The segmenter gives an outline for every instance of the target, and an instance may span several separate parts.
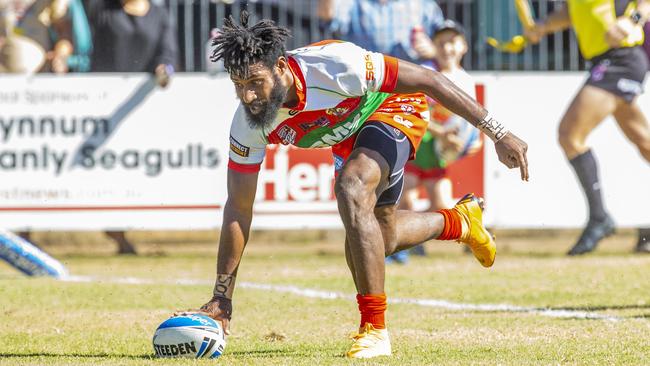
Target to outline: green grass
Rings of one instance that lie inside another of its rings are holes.
[[[560,254],[566,249],[567,238],[533,238],[507,237],[499,242],[502,248],[494,268],[486,270],[452,244],[430,244],[430,257],[413,259],[408,266],[388,266],[386,289],[389,297],[430,298],[469,303],[505,303],[518,306],[564,308],[588,311],[619,317],[618,321],[554,318],[525,313],[457,311],[406,304],[390,305],[387,315],[395,356],[365,362],[347,360],[341,356],[350,344],[347,335],[354,330],[359,318],[353,300],[340,299],[332,300],[312,299],[289,294],[241,288],[236,290],[233,335],[229,337],[225,353],[219,360],[163,360],[153,358],[151,338],[156,327],[173,311],[201,305],[211,294],[211,285],[182,285],[164,284],[178,277],[210,281],[214,278],[215,244],[196,245],[184,252],[182,244],[155,249],[156,255],[123,258],[102,254],[80,255],[51,248],[75,275],[91,275],[106,279],[110,277],[135,277],[159,281],[157,285],[133,285],[105,282],[77,283],[25,278],[4,264],[0,264],[0,365],[148,365],[152,364],[297,365],[382,364],[388,365],[475,364],[541,365],[556,364],[603,365],[650,365],[650,256],[628,255],[629,245],[623,246],[621,238],[608,240],[594,255],[578,258],[567,258]],[[315,243],[265,241],[254,237],[240,270],[238,281],[292,285],[353,294],[354,290],[338,240],[326,240]]]

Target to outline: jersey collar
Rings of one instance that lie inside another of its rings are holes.
[[[306,100],[306,85],[305,81],[304,76],[299,66],[297,61],[292,57],[288,57],[289,68],[292,74],[293,74],[294,82],[298,99],[298,102],[296,106],[287,106],[285,103],[284,107],[289,109],[301,111],[305,108]]]

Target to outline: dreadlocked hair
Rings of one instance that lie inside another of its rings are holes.
[[[213,63],[223,58],[225,68],[228,73],[247,78],[249,66],[259,62],[271,69],[276,63],[278,58],[285,55],[286,51],[284,43],[286,39],[290,37],[290,31],[283,27],[278,26],[271,20],[264,19],[249,28],[248,24],[249,14],[245,9],[240,15],[241,25],[236,24],[231,14],[228,19],[225,19],[224,26],[220,29],[220,33],[212,42],[214,49],[210,59]]]

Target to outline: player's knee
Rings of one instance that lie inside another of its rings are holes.
[[[369,196],[366,188],[366,184],[364,181],[362,176],[354,174],[344,174],[342,173],[335,182],[335,194],[339,203],[352,209],[362,207],[367,203]]]
[[[576,138],[566,131],[563,131],[561,127],[558,133],[558,142],[559,144],[566,154],[570,155],[579,149],[578,143]]]

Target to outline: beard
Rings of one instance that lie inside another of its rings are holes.
[[[243,104],[245,113],[250,127],[254,129],[263,129],[271,125],[277,116],[279,110],[282,106],[287,95],[287,91],[281,84],[280,78],[274,74],[273,76],[274,84],[268,101],[262,102],[253,102],[259,110],[258,114],[253,114],[250,110],[249,105]]]

